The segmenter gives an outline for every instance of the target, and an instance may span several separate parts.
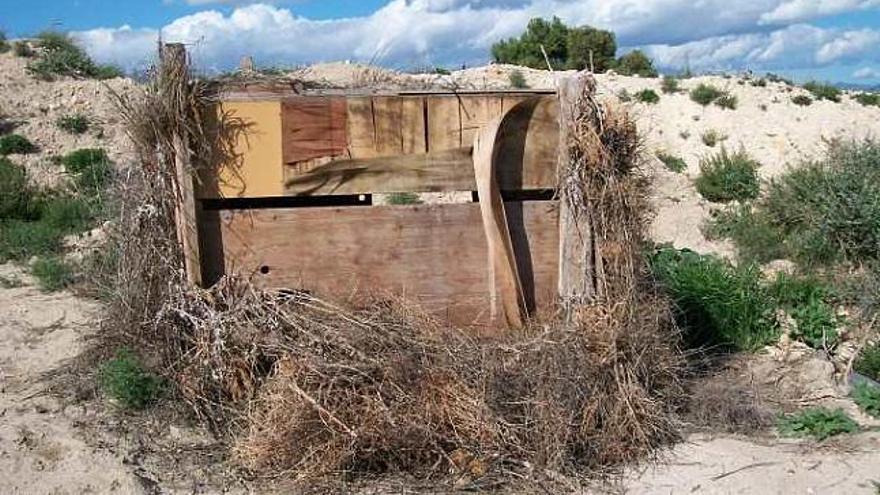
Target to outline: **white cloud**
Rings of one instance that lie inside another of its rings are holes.
[[[227,15],[210,10],[182,17],[161,28],[163,40],[188,43],[198,62],[207,67],[233,67],[242,55],[253,55],[260,64],[290,64],[345,59],[372,61],[398,67],[431,64],[485,63],[492,42],[520,33],[531,17],[557,15],[570,24],[589,24],[616,31],[621,46],[646,46],[663,66],[681,66],[688,60],[693,68],[758,67],[787,67],[798,68],[861,60],[880,39],[877,31],[868,29],[842,32],[802,24],[784,25],[774,30],[762,25],[772,18],[776,23],[787,17],[799,18],[864,8],[880,0],[699,0],[392,0],[369,16],[319,21],[295,15],[292,10],[265,4],[243,5]],[[98,60],[129,66],[150,58],[159,30],[123,28],[97,29],[76,34]]]
[[[857,70],[851,75],[857,79],[880,79],[880,70],[868,67],[864,67]]]

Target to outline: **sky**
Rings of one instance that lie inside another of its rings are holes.
[[[880,0],[261,0],[0,0],[0,26],[10,37],[30,35],[47,28],[70,30],[96,60],[134,70],[149,63],[158,39],[187,43],[199,67],[206,71],[234,68],[242,55],[252,55],[258,66],[291,66],[324,61],[348,60],[374,63],[401,70],[423,67],[474,65],[488,63],[491,43],[520,34],[530,18],[558,16],[569,25],[590,25],[616,32],[621,52],[638,48],[647,52],[663,72],[675,72],[687,67],[697,72],[743,70],[778,73],[800,80],[811,79],[877,85],[880,79]]]

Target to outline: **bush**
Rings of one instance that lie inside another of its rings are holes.
[[[720,142],[726,140],[727,136],[713,129],[710,129],[701,134],[701,140],[706,146],[713,147]]]
[[[658,73],[654,67],[652,61],[645,53],[640,50],[634,50],[624,55],[618,59],[615,65],[615,69],[619,74],[629,76],[652,77],[657,77]]]
[[[661,151],[656,154],[657,158],[665,165],[668,170],[678,173],[682,173],[687,169],[687,165],[685,161],[680,157],[666,153]]]
[[[867,377],[875,381],[880,382],[880,341],[864,348],[860,353],[854,364],[854,370],[862,375]]]
[[[95,64],[85,51],[75,43],[68,34],[55,31],[47,31],[38,35],[37,44],[40,49],[37,59],[28,65],[29,72],[39,79],[50,81],[60,76],[82,77],[86,78],[107,79],[121,76],[121,71],[117,68],[112,66]]]
[[[7,40],[5,33],[2,31],[0,31],[0,53],[5,53],[9,51],[10,50],[10,46]]]
[[[17,134],[11,134],[0,137],[0,156],[4,156],[12,154],[29,154],[37,151],[37,147],[25,137]]]
[[[569,69],[581,70],[590,69],[601,74],[614,66],[617,47],[615,36],[612,32],[598,29],[588,26],[570,29],[567,41],[567,65]],[[590,55],[592,51],[592,68]]]
[[[828,100],[834,102],[840,102],[841,90],[834,86],[829,84],[821,83],[815,81],[811,81],[802,86],[808,91],[818,100]]]
[[[760,79],[752,80],[750,83],[751,86],[756,87],[766,87],[767,85],[767,80],[763,78],[758,78]]]
[[[418,195],[414,193],[393,193],[388,196],[388,203],[392,205],[402,205],[421,204],[422,202]]]
[[[518,65],[539,69],[547,69],[547,62],[541,49],[542,45],[553,69],[564,69],[568,62],[568,43],[570,32],[569,28],[556,16],[549,21],[539,18],[535,18],[530,21],[525,32],[518,39],[512,38],[506,41],[500,41],[492,46],[492,54],[496,62]]]
[[[627,103],[627,102],[631,102],[633,98],[631,94],[624,88],[623,88],[619,90],[617,94],[617,98],[622,102]]]
[[[770,292],[776,302],[794,319],[796,326],[793,337],[815,349],[829,349],[834,347],[839,341],[838,327],[839,323],[833,307],[829,302],[831,298],[831,291],[825,284],[814,278],[799,278],[780,274],[770,287]]]
[[[123,407],[133,409],[143,409],[157,399],[162,389],[162,381],[153,374],[149,372],[129,350],[124,349],[117,352],[116,356],[101,367],[100,372],[100,382],[105,393]]]
[[[678,319],[690,344],[694,346],[717,346],[724,350],[739,351],[754,351],[775,341],[779,335],[779,327],[774,314],[775,309],[765,289],[760,282],[760,271],[755,267],[746,265],[737,267],[720,258],[700,255],[691,251],[665,247],[656,251],[650,261],[651,270],[661,286],[665,288],[676,304]]]
[[[813,100],[809,96],[805,95],[796,95],[791,97],[791,101],[796,105],[801,106],[808,106],[812,104]]]
[[[96,193],[101,191],[109,180],[112,174],[112,165],[104,149],[87,148],[73,151],[60,159],[66,171],[71,175],[79,188],[88,193]]]
[[[18,41],[14,43],[13,48],[14,54],[19,57],[26,58],[30,58],[35,56],[35,53],[31,47],[27,42],[22,41]]]
[[[716,202],[742,201],[756,198],[760,191],[760,186],[757,171],[761,164],[754,160],[742,149],[732,154],[722,147],[720,152],[703,159],[700,164],[700,174],[695,183],[698,192],[709,201]]]
[[[661,84],[661,91],[666,94],[673,94],[679,92],[680,88],[678,79],[674,77],[668,75],[663,77]]]
[[[703,232],[710,239],[730,239],[734,241],[741,262],[752,262],[765,263],[785,257],[786,252],[782,243],[784,238],[764,215],[756,214],[751,204],[737,204],[721,210],[712,210],[712,215]]]
[[[715,105],[723,109],[735,110],[737,108],[738,100],[736,96],[728,94],[724,94],[717,98],[714,102]]]
[[[863,93],[856,94],[854,97],[855,100],[864,106],[880,106],[880,93]]]
[[[851,394],[854,401],[866,414],[876,418],[880,418],[880,388],[872,384],[865,382],[861,382],[856,384]]]
[[[643,89],[635,94],[636,100],[642,103],[651,104],[655,104],[660,101],[660,97],[654,90],[650,89]]]
[[[85,116],[81,114],[74,114],[61,117],[56,121],[56,125],[62,130],[71,134],[82,134],[88,131],[90,124],[89,119]]]
[[[20,218],[12,217],[0,218],[0,262],[11,259],[16,260],[24,260],[32,256],[47,255],[59,252],[62,247],[64,237],[68,235],[86,230],[96,218],[97,205],[83,199],[66,196],[48,197],[28,197],[28,218]]]
[[[844,433],[853,433],[859,430],[858,424],[853,420],[841,409],[831,410],[824,408],[812,408],[799,413],[782,417],[778,423],[778,430],[783,436],[798,437],[810,436],[820,441]]]
[[[38,284],[43,291],[50,292],[61,290],[69,286],[74,280],[72,268],[59,257],[52,257],[40,258],[35,261],[31,267],[31,272],[33,276],[37,278]]]
[[[0,157],[0,220],[7,219],[28,219],[33,217],[32,191],[24,167],[15,164],[6,157]]]
[[[511,87],[518,89],[524,89],[528,88],[528,84],[521,70],[513,70],[509,75],[509,80]]]
[[[695,88],[691,90],[690,95],[691,100],[703,106],[707,106],[714,102],[717,99],[725,94],[724,92],[711,85],[701,83]]]

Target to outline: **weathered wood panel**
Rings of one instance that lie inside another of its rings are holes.
[[[418,302],[429,311],[460,325],[485,324],[489,322],[489,302],[494,290],[479,204],[457,204],[453,205],[427,205],[222,211],[221,225],[227,271],[254,274],[255,282],[261,287],[306,289],[326,297],[347,299],[394,293]],[[558,205],[554,202],[506,203],[507,217],[528,306],[547,309],[553,306],[557,287],[558,257]]]
[[[325,157],[333,157],[345,154],[348,146],[347,129],[347,106],[345,97],[302,97],[284,100],[281,104],[282,134],[282,156],[285,164],[292,164]]]
[[[240,166],[223,168],[219,174],[219,189],[221,196],[229,198],[275,196],[282,195],[284,188],[284,174],[282,164],[282,146],[281,101],[233,101],[222,103],[222,111],[230,113],[234,117],[240,118],[252,124],[248,133],[239,137],[234,150],[242,157]],[[212,197],[209,191],[199,191],[206,197]]]

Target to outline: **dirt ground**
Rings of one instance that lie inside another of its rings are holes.
[[[84,349],[86,339],[95,333],[101,305],[68,292],[43,294],[21,267],[0,264],[0,493],[25,494],[142,493],[250,493],[285,492],[276,485],[240,480],[223,462],[222,449],[206,433],[161,410],[152,412],[153,419],[126,417],[100,398],[76,388],[58,390],[57,378]],[[702,251],[730,255],[730,245],[707,241],[699,229],[710,208],[692,188],[700,157],[712,151],[700,141],[700,133],[713,128],[728,135],[728,146],[745,146],[764,163],[763,177],[775,177],[788,165],[821,151],[824,141],[841,136],[876,135],[880,129],[880,109],[862,107],[846,96],[841,104],[820,101],[805,109],[791,104],[789,90],[779,83],[760,88],[715,76],[684,81],[685,88],[709,81],[736,94],[741,102],[737,111],[698,107],[684,94],[662,95],[659,105],[633,104],[651,151],[661,149],[681,156],[689,163],[685,174],[674,174],[653,163],[657,215],[650,231],[655,240]],[[760,493],[877,494],[880,481],[880,434],[877,430],[821,443],[777,439],[769,433],[749,436],[693,433],[664,456],[666,461],[653,466],[629,467],[620,480],[584,491],[590,493]],[[24,72],[24,61],[0,54],[0,111],[42,148],[40,154],[11,158],[26,165],[39,184],[59,184],[66,178],[49,157],[88,146],[105,146],[116,161],[125,161],[126,146],[107,98],[108,86],[92,81],[36,82]],[[839,369],[820,356],[779,348],[760,354],[747,366],[751,377],[767,390],[796,387],[796,402],[844,407],[867,428],[878,424],[856,411],[839,382]],[[464,70],[448,76],[407,76],[377,69],[366,72],[348,64],[327,64],[303,70],[297,77],[352,86],[365,83],[390,85],[437,84],[449,87],[505,89],[512,67],[500,66]],[[53,126],[57,117],[75,111],[88,112],[99,124],[97,130],[79,138],[66,135]],[[609,95],[649,88],[659,91],[659,81],[606,75],[599,76],[600,90]],[[558,74],[521,69],[531,87],[552,88]],[[129,91],[135,83],[117,79],[107,84],[118,91]]]

